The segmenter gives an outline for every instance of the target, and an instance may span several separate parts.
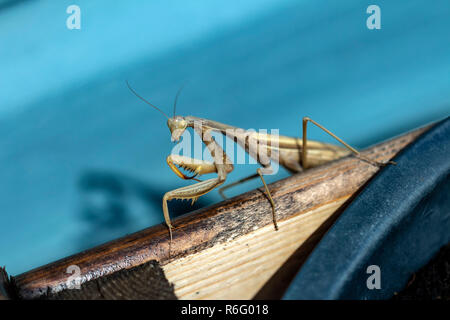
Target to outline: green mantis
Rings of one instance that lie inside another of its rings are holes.
[[[356,150],[320,124],[305,116],[302,121],[302,138],[290,137],[264,133],[251,132],[219,122],[192,116],[175,116],[176,104],[180,90],[175,99],[173,117],[169,117],[161,110],[140,96],[127,84],[129,89],[139,98],[159,111],[168,119],[167,124],[171,133],[172,141],[178,142],[187,128],[193,128],[209,151],[213,161],[209,161],[176,155],[169,155],[166,160],[168,165],[177,176],[186,180],[194,180],[198,183],[170,191],[165,194],[162,201],[163,212],[165,221],[169,229],[170,238],[172,242],[172,226],[167,202],[173,199],[190,199],[194,202],[201,196],[223,185],[227,178],[228,174],[232,172],[234,167],[232,161],[212,136],[212,133],[222,134],[238,143],[248,154],[256,160],[261,167],[257,169],[255,174],[221,188],[219,192],[224,198],[224,190],[254,178],[260,177],[271,205],[274,226],[277,230],[276,207],[269,189],[264,179],[264,174],[271,171],[271,161],[277,162],[291,172],[296,173],[343,157],[353,153],[361,159],[378,166],[386,165],[364,157]],[[342,147],[307,139],[307,123],[310,122],[326,132],[342,144]],[[197,176],[216,173],[215,178],[202,181],[198,180]],[[185,175],[179,168],[192,172],[191,176]]]

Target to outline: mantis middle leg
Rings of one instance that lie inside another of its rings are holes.
[[[263,177],[263,174],[260,168],[257,168],[257,173],[244,178],[230,184],[219,189],[219,194],[225,199],[227,198],[226,197],[224,193],[225,190],[253,179],[259,177],[260,177],[263,184],[272,208],[273,221],[275,229],[278,230],[278,228],[275,210],[275,204],[272,198],[271,194],[265,181]]]

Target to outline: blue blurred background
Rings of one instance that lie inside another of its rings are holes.
[[[298,1],[257,0],[235,2],[203,0],[191,1],[158,1],[52,0],[0,1],[0,263],[13,275],[116,238],[162,222],[161,200],[164,192],[192,183],[178,179],[166,165],[165,158],[173,148],[165,118],[131,94],[124,82],[128,79],[137,91],[170,114],[176,92],[187,81],[178,104],[178,113],[212,119],[244,128],[278,128],[281,134],[300,136],[300,117],[308,116],[322,123],[352,145],[361,148],[448,115],[450,108],[450,4],[449,0],[361,1],[304,0]],[[221,200],[217,191],[212,191],[192,207],[186,202],[170,202],[172,217]],[[366,27],[367,7],[376,3],[381,9],[381,30],[370,30]],[[73,3],[81,7],[81,30],[68,30],[66,8]],[[238,165],[227,181],[234,181],[254,172],[256,166]],[[229,191],[230,196],[260,186],[256,181]],[[318,129],[311,129],[310,138],[334,142]],[[270,182],[289,175],[284,170],[269,178]]]

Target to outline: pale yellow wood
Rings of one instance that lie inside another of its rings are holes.
[[[280,222],[278,231],[274,231],[273,225],[269,225],[242,236],[191,255],[187,256],[166,264],[163,268],[167,278],[175,287],[175,293],[179,299],[251,299],[290,256],[310,237],[312,233],[349,198],[347,197],[338,200]]]

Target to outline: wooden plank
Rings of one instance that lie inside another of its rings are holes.
[[[258,229],[246,235],[229,242],[220,243],[199,253],[178,259],[167,264],[163,268],[169,281],[175,284],[175,292],[178,298],[183,299],[251,299],[299,246],[306,241],[317,228],[321,224],[344,203],[347,197],[314,209],[304,214],[297,215],[291,219],[284,220],[279,223],[279,231],[275,232],[273,226],[269,225]]]
[[[300,256],[304,259],[327,228],[322,227],[341,209],[346,200],[351,197],[380,169],[353,156],[348,157],[292,176],[269,185],[275,203],[280,229],[275,231],[272,222],[271,208],[262,188],[251,191],[209,207],[201,209],[174,220],[174,238],[169,252],[168,228],[160,224],[17,276],[14,282],[19,296],[27,299],[39,297],[49,291],[55,293],[67,288],[67,281],[70,274],[66,273],[68,266],[75,265],[81,269],[81,283],[109,275],[119,270],[129,269],[150,261],[157,261],[162,266],[168,280],[174,285],[177,298],[202,299],[246,299],[254,297],[292,254],[301,248]],[[378,161],[387,161],[427,129],[426,126],[367,149],[362,154]]]

